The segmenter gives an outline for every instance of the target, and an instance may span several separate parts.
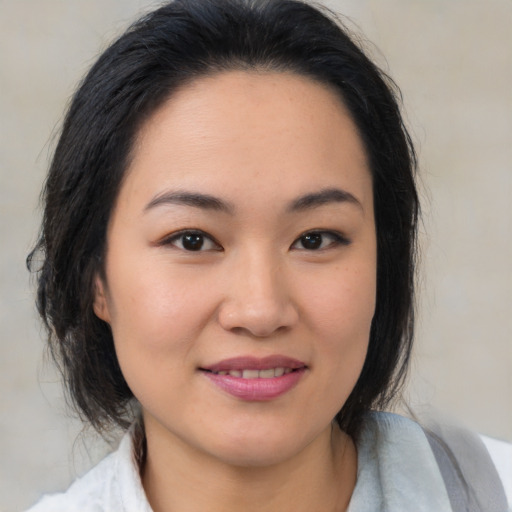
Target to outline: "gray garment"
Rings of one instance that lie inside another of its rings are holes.
[[[358,454],[358,469],[357,482],[347,512],[453,512],[441,473],[427,439],[421,427],[412,420],[390,413],[372,413],[367,415],[357,446]]]
[[[466,429],[453,427],[441,424],[431,424],[425,431],[427,437],[437,461],[447,488],[451,503],[454,512],[507,512],[508,508],[505,491],[497,471],[485,446],[479,437]]]
[[[499,476],[486,448],[478,436],[462,428],[433,424],[424,430],[415,422],[393,414],[373,413],[367,416],[358,446],[358,479],[348,512],[407,511],[504,512],[509,510],[504,489]]]

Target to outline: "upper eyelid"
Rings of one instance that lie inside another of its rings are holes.
[[[313,230],[308,230],[302,233],[294,240],[290,247],[293,248],[301,239],[303,237],[309,234],[314,234],[329,235],[334,238],[337,243],[341,245],[350,245],[353,241],[341,232],[336,230],[322,229],[311,229]]]
[[[343,232],[331,229],[312,229],[303,232],[296,238],[294,242],[307,235],[312,234],[330,235],[335,238],[341,240],[345,240],[346,242],[350,242],[350,240]]]
[[[334,229],[309,229],[305,231],[304,231],[300,234],[298,238],[310,234],[324,234],[328,235],[330,234],[334,236],[343,236],[341,232]]]

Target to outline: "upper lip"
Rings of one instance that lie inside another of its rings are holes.
[[[244,356],[231,358],[223,360],[211,365],[203,367],[200,369],[215,372],[250,369],[255,370],[262,370],[274,368],[288,368],[295,369],[307,367],[305,363],[296,359],[281,355],[272,355],[261,358],[250,356]]]

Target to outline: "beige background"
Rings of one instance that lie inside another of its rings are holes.
[[[330,0],[329,5],[349,16],[374,44],[369,49],[403,88],[408,121],[420,151],[424,211],[422,291],[418,335],[409,394],[412,405],[434,404],[480,432],[512,441],[512,45],[512,1],[504,0]],[[35,237],[38,221],[37,200],[52,144],[52,138],[75,83],[92,63],[96,54],[142,10],[157,3],[145,0],[0,0],[0,229],[1,251],[0,274],[0,511],[21,510],[37,499],[41,492],[61,489],[100,456],[106,447],[77,439],[80,425],[66,416],[56,376],[43,362],[40,329],[33,310],[33,295],[23,261]]]

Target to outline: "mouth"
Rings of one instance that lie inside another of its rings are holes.
[[[201,370],[217,375],[228,376],[245,379],[267,379],[282,376],[299,370],[299,368],[279,367],[275,368],[270,368],[261,370],[253,369],[231,370],[226,370],[214,371],[203,369]]]
[[[255,379],[259,378],[264,379],[269,378],[280,377],[298,370],[303,370],[307,368],[305,363],[296,359],[281,355],[272,355],[262,358],[258,358],[250,356],[245,356],[226,359],[205,367],[200,368],[200,370],[218,375],[229,375],[233,377],[248,379]]]
[[[225,360],[210,366],[199,369],[213,384],[234,397],[247,401],[268,401],[285,394],[298,384],[308,368],[306,364],[300,361],[283,356],[270,356],[261,359],[250,357],[242,357]]]

